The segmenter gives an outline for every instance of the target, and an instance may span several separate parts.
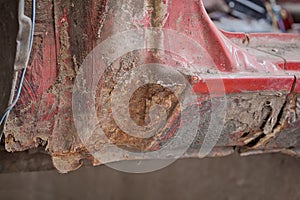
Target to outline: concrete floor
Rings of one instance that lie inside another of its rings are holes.
[[[13,199],[33,200],[38,199],[61,199],[65,200],[82,199],[93,199],[114,200],[119,199],[132,200],[139,199],[143,200],[164,199],[189,199],[187,200],[196,199],[237,200],[241,199],[245,200],[266,199],[278,200],[285,199],[289,200],[300,199],[300,159],[290,157],[278,154],[260,155],[262,156],[241,157],[235,155],[223,158],[211,158],[200,160],[195,159],[183,160],[178,161],[169,167],[157,172],[139,175],[135,174],[126,174],[115,171],[104,166],[93,168],[84,168],[67,175],[61,175],[54,171],[30,173],[18,174],[4,174],[0,175],[0,199],[6,200]]]

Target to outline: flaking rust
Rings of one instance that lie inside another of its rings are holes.
[[[190,0],[134,0],[130,1],[122,0],[85,1],[63,0],[53,1],[43,0],[38,2],[37,23],[33,51],[21,98],[17,106],[10,116],[5,131],[5,149],[10,152],[23,151],[38,147],[42,148],[52,156],[54,166],[63,173],[78,169],[85,160],[95,165],[103,164],[92,157],[80,140],[74,124],[72,113],[72,93],[77,73],[84,59],[95,46],[114,34],[131,29],[140,30],[147,27],[173,29],[200,43],[206,53],[198,56],[197,64],[201,64],[201,74],[195,74],[189,64],[169,53],[154,49],[129,52],[118,59],[106,69],[105,76],[100,79],[95,99],[99,126],[103,129],[111,144],[132,151],[155,151],[176,134],[176,129],[180,127],[179,118],[184,115],[189,117],[189,110],[194,109],[193,105],[180,114],[180,105],[173,92],[158,84],[145,85],[136,91],[129,102],[130,116],[135,123],[141,126],[149,124],[150,108],[157,103],[166,110],[167,121],[163,129],[152,138],[142,139],[129,136],[117,126],[112,115],[111,106],[111,94],[118,81],[125,76],[135,76],[130,71],[144,63],[170,64],[176,68],[185,68],[182,73],[194,88],[199,100],[198,104],[201,117],[198,134],[184,157],[197,157],[211,118],[211,100],[220,101],[227,100],[227,107],[222,136],[209,156],[225,156],[237,151],[244,156],[253,153],[278,152],[299,155],[299,110],[298,79],[299,75],[295,70],[295,65],[300,66],[293,53],[299,49],[300,39],[294,35],[292,41],[297,44],[285,54],[279,49],[280,55],[268,52],[272,48],[267,45],[261,46],[259,42],[271,37],[273,42],[282,37],[277,35],[265,37],[253,35],[221,33],[212,25],[198,1]],[[216,75],[219,69],[221,76],[227,76],[224,82],[225,94],[211,97],[200,83],[202,75]],[[95,133],[91,138],[90,150],[101,152],[104,140]],[[147,42],[152,42],[162,46],[169,43],[160,44],[165,40],[156,40],[150,37]],[[173,87],[181,91],[180,95],[184,95],[185,88]],[[256,80],[266,85],[256,85]],[[237,50],[231,54],[228,49]],[[267,64],[265,68],[260,68],[263,64]],[[242,44],[246,37],[248,42]],[[248,57],[250,62],[244,62]],[[294,65],[288,65],[290,60]],[[248,86],[246,80],[251,80]],[[155,123],[160,123],[159,117]],[[248,79],[243,78],[246,74]]]
[[[24,82],[20,100],[18,104],[11,114],[4,132],[6,138],[5,143],[6,150],[10,152],[19,151],[24,151],[28,149],[35,148],[39,146],[43,146],[48,150],[48,140],[51,135],[54,123],[53,122],[57,109],[54,94],[47,92],[47,91],[56,80],[56,54],[54,34],[53,24],[54,22],[51,10],[53,7],[49,1],[39,1],[37,5],[39,9],[37,11],[37,20],[41,22],[36,24],[34,38],[33,49],[27,74]],[[31,10],[29,7],[27,11]]]

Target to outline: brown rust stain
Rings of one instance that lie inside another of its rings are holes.
[[[270,94],[265,94],[262,93],[258,94],[243,94],[243,96],[235,99],[233,103],[242,103],[247,97],[251,97],[246,101],[248,107],[241,107],[237,109],[239,107],[233,107],[227,112],[227,116],[231,116],[231,120],[238,120],[238,123],[243,124],[239,127],[243,129],[240,139],[239,137],[239,141],[246,146],[248,146],[255,149],[255,148],[259,147],[266,138],[269,138],[273,131],[277,129],[278,123],[282,117],[282,109],[284,109],[287,95],[277,96],[276,93]],[[243,125],[245,128],[242,128]]]
[[[55,66],[50,65],[55,62],[55,51],[48,51],[52,46],[54,33],[53,26],[54,21],[52,16],[53,6],[51,2],[45,0],[37,1],[36,21],[35,34],[32,52],[26,76],[23,85],[21,97],[17,105],[10,115],[5,132],[6,139],[5,142],[6,151],[22,151],[40,146],[47,148],[47,143],[50,136],[53,125],[52,121],[55,110],[55,102],[52,102],[52,95],[43,93],[53,81],[50,77],[46,80],[40,78],[45,74],[43,71],[46,67],[47,73],[51,73],[50,75],[55,76]],[[31,9],[29,1],[26,1],[26,13],[29,13]],[[47,120],[40,120],[42,119],[49,119]]]
[[[168,16],[168,0],[165,1],[161,0],[148,0],[146,1],[145,2],[145,10],[147,10],[151,11],[150,17],[151,27],[163,27],[167,20]]]
[[[110,95],[120,78],[128,74],[134,68],[140,64],[142,56],[136,56],[136,52],[127,54],[120,59],[119,62],[115,63],[115,67],[109,67],[106,72],[105,78],[99,82],[98,90],[96,96],[96,107],[99,120],[99,124],[109,139],[111,143],[118,146],[127,148],[134,151],[148,151],[152,144],[163,132],[163,130],[153,137],[146,139],[137,138],[130,136],[119,128],[115,122],[112,115]],[[138,89],[133,95],[129,104],[129,110],[133,121],[138,125],[143,126],[149,123],[149,113],[152,106],[159,103],[166,111],[168,117],[170,118],[176,110],[180,109],[177,99],[173,92],[159,85],[153,84],[148,84]],[[156,119],[156,123],[160,123],[160,119]],[[122,106],[127,106],[126,103]]]
[[[80,65],[85,57],[94,46],[96,42],[97,33],[97,29],[99,29],[103,20],[99,20],[104,14],[107,1],[99,1],[89,0],[88,2],[78,1],[54,2],[54,6],[55,28],[57,33],[58,63],[58,77],[56,83],[52,88],[52,93],[56,94],[59,104],[58,109],[58,113],[55,119],[55,127],[50,142],[50,148],[53,159],[53,163],[60,172],[64,172],[74,170],[81,166],[82,164],[81,160],[86,159],[89,157],[78,136],[72,117],[72,100],[73,82]]]
[[[7,150],[16,150],[21,151],[40,146],[47,148],[51,153],[55,167],[63,173],[77,169],[83,164],[83,160],[87,160],[96,165],[101,164],[90,155],[77,137],[75,128],[72,119],[71,100],[74,79],[77,71],[84,58],[95,45],[102,34],[102,30],[106,17],[108,0],[99,1],[87,0],[87,8],[85,2],[72,0],[61,2],[52,0],[50,8],[54,7],[54,22],[40,11],[39,17],[43,22],[55,25],[57,48],[57,69],[58,73],[57,80],[48,91],[49,94],[54,94],[56,99],[54,104],[59,109],[55,119],[54,131],[49,134],[40,134],[50,130],[52,125],[46,120],[39,124],[38,128],[32,128],[36,123],[32,123],[31,114],[26,119],[26,113],[30,112],[30,108],[34,102],[13,115],[8,124],[10,130],[6,132],[6,141],[9,145]],[[212,152],[212,156],[226,155],[232,153],[234,147],[242,151],[246,149],[259,150],[276,137],[291,119],[290,115],[296,115],[295,96],[285,94],[278,96],[276,92],[264,93],[245,93],[227,95],[229,104],[224,131],[218,145],[224,147]],[[100,126],[104,131],[112,144],[134,151],[145,151],[152,150],[153,142],[162,136],[163,130],[150,139],[140,139],[131,137],[118,128],[111,114],[110,101],[111,93],[118,80],[145,60],[151,60],[148,53],[144,55],[140,52],[133,52],[125,55],[117,61],[106,70],[106,75],[99,83],[96,98],[96,107]],[[133,121],[138,125],[143,126],[149,123],[149,108],[155,104],[161,104],[167,112],[168,122],[165,129],[179,116],[180,107],[177,99],[173,93],[167,89],[155,84],[151,84],[140,88],[134,93],[129,105],[130,114]],[[151,11],[150,19],[152,27],[163,27],[168,17],[167,9],[168,1],[156,0],[146,0],[145,9]],[[37,25],[35,49],[42,48],[43,32],[49,29],[42,23]],[[206,108],[204,102],[200,108],[203,120],[200,128],[207,126],[210,118],[209,101]],[[195,152],[201,145],[201,139],[196,138],[190,152]],[[101,148],[102,139],[94,135],[94,149]],[[26,129],[27,135],[17,135],[20,128]],[[185,157],[195,156],[195,153],[187,153]],[[159,61],[154,52],[150,52],[154,58]],[[45,4],[50,1],[41,1],[40,6]],[[36,130],[39,134],[32,133]]]

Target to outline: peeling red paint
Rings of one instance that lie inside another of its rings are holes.
[[[225,94],[234,99],[236,94],[245,95],[271,92],[274,97],[279,93],[291,101],[282,105],[283,98],[275,101],[282,106],[282,116],[275,116],[283,119],[279,119],[272,129],[276,142],[277,132],[275,136],[276,128],[292,129],[299,126],[299,119],[290,120],[297,117],[290,115],[297,110],[294,105],[300,90],[300,60],[299,56],[300,46],[300,35],[272,34],[259,34],[229,33],[218,30],[209,19],[206,13],[201,1],[191,0],[154,1],[164,8],[159,13],[155,13],[154,8],[145,8],[144,4],[148,4],[150,0],[141,1],[143,9],[142,13],[134,13],[132,7],[128,10],[133,12],[124,18],[117,19],[115,14],[120,12],[117,8],[118,2],[89,0],[86,4],[87,10],[81,10],[82,15],[87,16],[84,23],[75,24],[83,29],[84,34],[79,42],[70,42],[77,35],[70,30],[74,24],[69,16],[72,12],[72,6],[79,6],[80,2],[71,1],[42,1],[43,9],[48,9],[45,15],[41,9],[39,13],[42,19],[38,21],[35,40],[36,44],[33,51],[21,98],[10,118],[5,132],[6,140],[6,150],[11,151],[22,151],[42,145],[39,140],[47,141],[47,150],[52,155],[54,164],[62,173],[77,169],[81,164],[81,159],[88,159],[97,164],[101,163],[93,160],[78,138],[72,117],[72,93],[73,81],[76,76],[76,64],[74,58],[86,56],[94,47],[98,43],[106,39],[112,34],[122,31],[129,27],[156,27],[175,30],[196,41],[206,50],[196,64],[205,69],[204,76],[198,76],[191,73],[186,75],[192,83],[194,91],[199,95],[199,107],[203,108],[209,93],[223,92],[215,88],[211,92],[206,83],[220,80],[224,83]],[[246,139],[240,139],[245,132],[239,131],[227,134],[228,142],[223,146],[241,146]],[[168,124],[170,128],[168,133],[160,138],[161,142],[173,137],[178,125],[174,114],[173,124]],[[79,54],[73,53],[77,48],[76,43],[82,43]],[[174,66],[169,59],[162,56],[161,61]],[[159,148],[158,142],[148,148],[153,151]],[[289,147],[277,145],[278,151],[284,151]],[[181,44],[174,44],[174,48],[179,49]],[[219,70],[216,77],[212,69]],[[297,122],[288,125],[288,120]],[[142,18],[136,17],[135,14],[141,14]],[[147,58],[146,61],[150,61],[154,58]],[[79,66],[83,59],[80,58]],[[284,44],[295,44],[289,46]],[[264,146],[266,152],[268,147]],[[289,115],[288,119],[283,118]],[[223,153],[214,153],[218,155]]]

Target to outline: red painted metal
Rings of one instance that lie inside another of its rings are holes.
[[[257,34],[229,33],[218,30],[208,16],[201,1],[192,1],[188,2],[179,0],[173,0],[168,7],[169,16],[167,21],[163,27],[168,28],[182,32],[200,43],[207,51],[213,60],[218,71],[228,73],[219,77],[224,83],[226,93],[235,93],[245,91],[282,91],[290,93],[295,79],[294,74],[285,72],[292,70],[300,70],[300,36],[289,34]],[[205,82],[199,81],[194,84],[195,91],[202,93],[208,92]],[[261,52],[249,53],[249,48],[261,50]],[[266,55],[262,58],[257,55],[263,51]],[[283,51],[283,55],[275,55],[279,51]],[[294,45],[294,49],[290,49],[289,43]],[[280,46],[285,42],[285,47]],[[268,47],[265,50],[264,46]],[[243,75],[249,73],[245,76]]]
[[[202,80],[195,81],[193,87],[195,92],[199,94],[210,94],[212,95],[217,94],[221,94],[225,92],[226,94],[246,92],[256,91],[274,91],[281,92],[286,94],[291,92],[294,81],[294,77],[286,75],[281,77],[267,76],[263,77],[243,76],[221,76],[217,78],[206,78]],[[221,88],[215,87],[213,90],[208,88],[208,85],[213,85],[214,83],[218,83],[221,79],[224,85],[225,91]]]
[[[218,70],[218,74],[208,73],[204,76],[193,76],[192,80],[194,91],[199,94],[216,94],[224,92],[219,88],[213,86],[213,91],[209,90],[207,84],[213,85],[216,81],[223,81],[226,94],[273,91],[285,94],[300,94],[300,36],[285,34],[260,34],[228,33],[217,29],[209,18],[201,1],[197,0],[166,0],[158,1],[163,8],[159,17],[153,13],[153,8],[144,6],[143,17],[137,20],[133,8],[129,9],[130,16],[118,20],[114,12],[120,13],[120,11],[109,8],[108,4],[113,7],[109,0],[105,1],[90,0],[81,7],[81,0],[74,4],[63,0],[61,1],[40,1],[34,47],[21,98],[8,123],[5,134],[6,150],[11,151],[22,151],[41,145],[41,140],[46,141],[47,149],[52,156],[56,167],[63,172],[74,170],[81,165],[80,160],[87,157],[84,147],[76,135],[72,117],[72,93],[73,81],[76,75],[77,60],[80,55],[85,56],[94,48],[96,44],[106,39],[112,34],[123,31],[127,28],[146,27],[155,27],[175,30],[198,42],[207,53],[199,62],[200,64],[213,62],[213,66],[205,66],[212,70]],[[85,19],[80,19],[81,15],[77,17],[72,15],[77,9],[81,9],[81,13],[85,13]],[[75,42],[76,28],[84,33]],[[82,41],[81,52],[75,52]],[[139,4],[148,3],[153,1],[143,0]],[[127,4],[127,1],[120,1],[120,4]]]

